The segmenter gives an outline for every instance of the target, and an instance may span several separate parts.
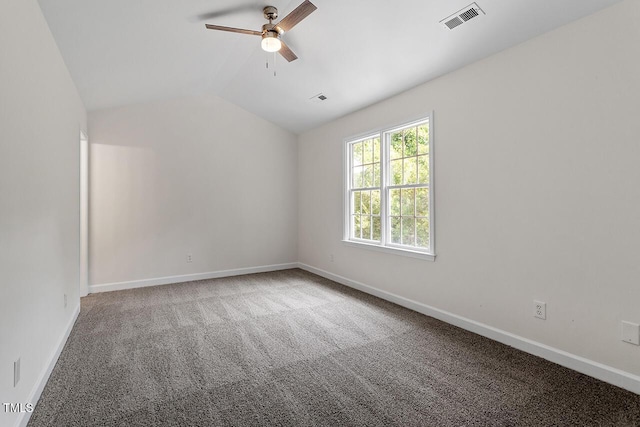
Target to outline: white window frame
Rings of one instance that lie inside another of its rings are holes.
[[[343,188],[344,192],[343,207],[343,243],[350,246],[432,261],[436,258],[435,251],[434,166],[434,134],[433,111],[416,119],[410,120],[400,124],[377,129],[369,132],[343,139]],[[429,220],[429,248],[410,247],[391,243],[390,232],[390,214],[387,199],[389,188],[402,188],[423,187],[423,184],[390,185],[389,156],[389,135],[395,131],[417,125],[424,122],[429,122],[429,182],[428,186]],[[376,137],[380,137],[380,181],[381,239],[379,243],[375,241],[351,238],[351,192],[352,180],[351,173],[352,169],[351,144]]]

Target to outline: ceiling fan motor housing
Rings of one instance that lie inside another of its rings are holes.
[[[271,33],[273,34],[269,36],[271,37],[280,37],[284,31],[278,27],[274,24],[264,24],[262,27],[263,39],[267,34]]]

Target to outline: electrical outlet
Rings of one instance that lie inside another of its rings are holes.
[[[67,294],[64,294],[64,308],[68,307],[67,306]]]
[[[546,320],[546,304],[545,302],[537,301],[534,300],[534,317]]]
[[[621,337],[622,341],[636,345],[640,345],[640,325],[630,322],[622,321],[622,333]]]
[[[15,361],[14,362],[14,387],[16,387],[20,379],[20,363],[21,359],[19,358]]]
[[[192,254],[187,254],[186,259],[187,263],[192,263]]]

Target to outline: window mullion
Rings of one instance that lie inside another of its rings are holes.
[[[388,172],[388,145],[386,135],[384,132],[380,132],[379,136],[380,142],[380,168],[381,172],[380,183],[380,193],[381,205],[380,209],[381,233],[381,245],[386,246],[388,239],[388,211],[389,213],[388,204],[387,188]]]
[[[348,169],[348,177],[349,183],[348,185],[351,190],[349,194],[349,201],[348,234],[349,238],[355,237],[354,228],[354,191],[352,187],[353,185],[353,144],[349,144],[348,149],[349,154]]]
[[[410,184],[394,185],[390,185],[387,187],[389,190],[398,189],[407,189],[416,188],[414,189],[421,188],[429,188],[429,184],[423,184],[417,183],[419,184]]]

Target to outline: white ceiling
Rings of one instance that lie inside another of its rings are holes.
[[[204,29],[206,23],[259,30],[264,22],[261,9],[266,5],[277,6],[282,18],[303,0],[134,0],[38,0],[87,109],[92,110],[160,99],[203,94],[215,94],[293,132],[302,132],[410,88],[613,4],[621,0],[476,0],[486,15],[475,18],[451,31],[438,22],[469,4],[471,0],[348,0],[311,0],[319,9],[282,37],[300,59],[289,64],[278,55],[276,76],[264,67],[268,54],[260,50],[260,37]],[[321,92],[329,98],[316,104],[308,99]],[[201,15],[218,13],[222,15],[203,20]]]

